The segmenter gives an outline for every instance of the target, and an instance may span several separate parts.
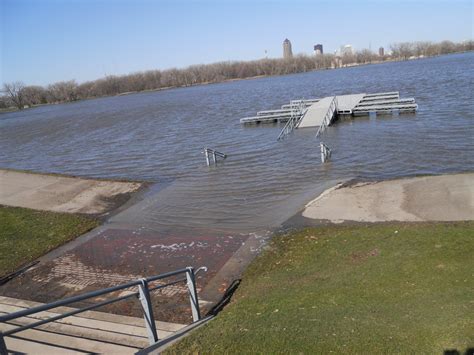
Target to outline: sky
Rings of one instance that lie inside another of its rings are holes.
[[[75,79],[78,83],[110,75],[117,75],[153,69],[181,68],[189,65],[231,60],[252,60],[266,57],[282,57],[282,41],[287,37],[292,42],[293,52],[311,54],[314,44],[322,43],[327,54],[345,44],[352,44],[355,49],[370,48],[375,51],[381,46],[388,48],[391,43],[422,40],[439,41],[444,40],[461,41],[473,38],[474,0],[362,0],[358,1],[340,0],[328,1],[284,0],[197,0],[191,1],[173,0],[0,0],[0,83],[22,81],[28,85],[45,85],[59,81]]]

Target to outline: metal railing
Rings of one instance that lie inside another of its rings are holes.
[[[155,344],[158,340],[158,336],[155,323],[150,295],[150,292],[170,286],[182,282],[186,282],[188,290],[192,313],[193,322],[198,322],[201,318],[195,276],[199,271],[207,271],[207,267],[200,267],[196,271],[191,267],[182,269],[146,278],[139,279],[128,283],[95,291],[27,309],[1,316],[0,317],[0,322],[5,323],[12,320],[64,306],[133,287],[138,287],[138,291],[129,294],[104,301],[85,307],[56,315],[39,321],[2,332],[0,332],[0,354],[4,355],[8,354],[4,337],[9,336],[22,331],[33,328],[67,317],[117,302],[136,297],[140,300],[143,311],[144,318],[150,344]],[[185,273],[185,277],[163,284],[150,287],[150,283]]]
[[[288,120],[283,128],[277,138],[277,140],[280,140],[284,138],[288,135],[296,128],[297,128],[304,114],[307,110],[306,106],[303,100],[298,100],[297,103],[298,103],[298,107],[296,110],[292,108],[290,120]],[[291,101],[291,105],[293,105],[293,101]]]
[[[330,157],[332,152],[331,151],[331,150],[327,145],[322,142],[320,142],[321,158],[322,163],[324,163],[329,160]]]
[[[214,165],[218,164],[217,163],[217,157],[219,157],[223,159],[226,159],[227,155],[225,154],[209,148],[204,148],[204,149],[203,153],[205,154],[207,166],[210,166],[211,162],[210,160],[210,156],[212,156]]]
[[[317,138],[321,133],[325,131],[327,127],[331,124],[333,118],[337,111],[337,98],[338,97],[334,96],[329,107],[329,108],[324,117],[321,125],[320,125],[316,134]]]

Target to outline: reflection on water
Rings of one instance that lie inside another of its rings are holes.
[[[474,127],[472,87],[474,54],[470,53],[421,60],[332,70],[195,87],[91,100],[76,103],[41,107],[30,110],[0,115],[0,166],[4,167],[96,177],[134,179],[167,182],[167,186],[149,201],[140,218],[157,229],[178,226],[198,227],[206,226],[222,230],[247,230],[276,226],[292,215],[319,191],[335,181],[354,177],[380,179],[421,174],[436,174],[474,170]],[[415,97],[420,108],[416,115],[382,116],[340,122],[325,133],[324,140],[333,150],[332,161],[325,165],[320,164],[318,143],[313,129],[299,129],[285,141],[276,142],[281,126],[242,127],[238,118],[252,115],[258,110],[276,108],[292,99],[318,97],[340,94],[399,90],[402,97]],[[204,145],[228,154],[228,158],[216,167],[207,167],[202,152]]]

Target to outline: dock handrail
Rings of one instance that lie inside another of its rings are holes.
[[[4,323],[15,319],[50,310],[59,307],[66,306],[71,304],[133,287],[138,287],[138,291],[122,296],[103,301],[92,305],[56,315],[39,321],[2,332],[0,332],[0,355],[8,354],[5,342],[4,337],[51,322],[80,313],[113,303],[135,297],[137,297],[141,302],[150,345],[156,343],[158,338],[150,296],[150,292],[170,286],[182,282],[186,282],[188,290],[192,313],[194,323],[201,319],[195,276],[201,271],[207,271],[207,267],[202,266],[195,271],[193,267],[189,267],[158,275],[132,281],[124,284],[90,292],[49,303],[5,315],[0,316],[0,322]],[[148,286],[152,282],[175,276],[185,273],[185,277],[163,284],[151,287]]]
[[[320,125],[316,134],[317,138],[321,133],[325,131],[326,129],[331,123],[334,116],[337,111],[337,96],[334,96],[329,107],[329,108],[324,117],[321,125]]]
[[[298,106],[299,105],[297,110],[292,110],[290,119],[288,120],[283,128],[277,138],[277,140],[280,140],[284,138],[292,132],[299,124],[307,109],[305,105],[302,100],[298,102]],[[293,104],[293,100],[291,103]]]

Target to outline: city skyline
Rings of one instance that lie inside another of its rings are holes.
[[[453,1],[404,1],[397,3],[385,0],[384,6],[371,6],[371,1],[362,1],[356,5],[348,1],[340,1],[335,3],[298,1],[290,4],[282,1],[259,2],[233,1],[219,3],[211,1],[176,2],[122,1],[61,1],[3,0],[0,5],[2,54],[0,84],[19,80],[31,85],[43,85],[57,81],[74,79],[82,82],[110,75],[120,75],[154,69],[182,68],[190,65],[238,60],[250,60],[282,57],[281,44],[286,36],[291,40],[293,54],[313,54],[313,46],[317,43],[324,44],[324,53],[332,53],[345,43],[351,43],[355,49],[384,47],[389,50],[390,43],[426,40],[437,42],[444,40],[460,41],[472,39],[472,24],[473,10],[471,1],[455,1],[457,6],[452,6]],[[359,21],[355,22],[348,17],[335,26],[326,20],[342,7]],[[291,26],[281,26],[294,16],[299,19]],[[399,14],[400,21],[395,23],[386,19]],[[317,12],[318,20],[312,15]],[[384,31],[373,29],[383,27]],[[252,16],[247,15],[252,8]],[[269,19],[262,22],[259,18]]]

